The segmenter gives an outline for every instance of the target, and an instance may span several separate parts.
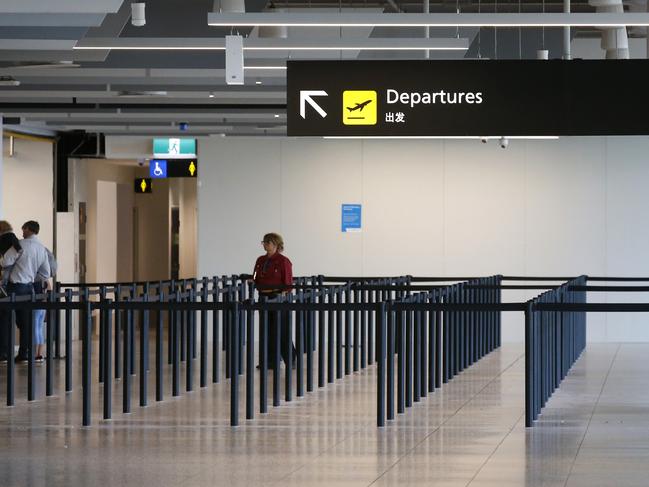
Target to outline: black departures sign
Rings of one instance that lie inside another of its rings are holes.
[[[134,181],[134,190],[136,194],[148,194],[152,193],[152,178],[136,178]]]
[[[485,60],[423,61],[289,61],[287,86],[288,136],[534,136],[649,135],[649,91],[646,84],[649,79],[649,60],[549,60]]]

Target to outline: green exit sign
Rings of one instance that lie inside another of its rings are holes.
[[[178,138],[155,138],[153,141],[153,153],[156,158],[192,158],[196,157],[196,139]]]

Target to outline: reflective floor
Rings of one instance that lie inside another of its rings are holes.
[[[489,355],[381,430],[375,427],[376,395],[374,367],[281,406],[262,416],[246,423],[242,400],[241,427],[229,427],[229,385],[225,382],[156,403],[152,383],[149,387],[150,406],[138,407],[137,380],[134,376],[132,414],[121,413],[121,382],[115,382],[113,420],[101,420],[101,392],[93,376],[93,427],[81,428],[81,391],[60,395],[62,377],[57,375],[57,397],[42,398],[44,367],[38,369],[39,400],[29,404],[25,401],[25,367],[19,368],[17,406],[0,406],[0,487],[9,486],[235,486],[264,485],[327,486],[332,485],[523,486],[649,486],[649,376],[646,372],[649,344],[592,344],[588,348],[549,403],[535,428],[524,428],[524,359],[521,346],[507,345]],[[0,369],[0,399],[4,402],[6,369]]]

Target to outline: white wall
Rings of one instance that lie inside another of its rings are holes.
[[[117,282],[117,276],[117,183],[110,181],[97,181],[96,220],[97,218],[96,233],[96,254],[97,258],[96,267],[96,282]]]
[[[78,203],[83,201],[87,203],[86,252],[86,261],[87,265],[86,282],[99,282],[99,275],[107,272],[111,275],[117,273],[116,269],[109,271],[104,271],[106,263],[98,260],[101,251],[99,239],[103,232],[113,233],[113,238],[117,238],[116,216],[107,221],[103,221],[98,206],[98,182],[107,182],[115,185],[122,184],[132,187],[135,175],[133,167],[125,165],[112,164],[105,160],[89,159],[71,160],[74,174],[74,180],[72,188],[72,200],[75,216],[78,220]],[[116,259],[110,258],[111,266],[116,265]],[[75,235],[78,235],[78,223],[75,229]],[[78,241],[75,245],[78,253]],[[118,211],[115,205],[114,212]],[[114,278],[108,282],[114,282]]]
[[[286,240],[286,253],[294,264],[295,274],[460,276],[465,275],[649,275],[649,227],[643,223],[649,208],[649,164],[645,163],[649,148],[649,137],[580,138],[567,137],[551,141],[512,141],[506,151],[493,142],[420,140],[222,139],[200,140],[201,164],[199,187],[199,275],[249,272],[256,257],[261,254],[260,237],[268,231],[280,231]],[[649,331],[641,315],[593,315],[589,316],[589,334],[591,341],[649,340]],[[363,231],[354,235],[340,232],[341,203],[363,203]],[[505,316],[504,340],[519,341],[524,337],[519,314]],[[589,296],[589,300],[619,301],[642,298],[617,294],[613,296]],[[506,292],[505,299],[518,302],[537,292]]]
[[[15,139],[15,154],[9,158],[9,142],[5,140],[3,151],[3,168],[4,174],[0,190],[2,202],[0,206],[3,211],[3,218],[11,223],[17,235],[21,238],[20,228],[25,221],[34,220],[39,222],[41,229],[39,235],[40,240],[49,248],[53,249],[54,227],[53,191],[54,186],[53,173],[53,146],[52,142],[19,139]]]
[[[87,228],[87,282],[98,282],[98,276],[108,265],[112,270],[108,272],[121,280],[130,280],[135,266],[137,280],[156,280],[169,278],[169,185],[167,180],[155,180],[153,194],[133,195],[133,182],[135,178],[148,176],[148,170],[134,165],[134,161],[119,161],[84,159],[79,159],[72,162],[74,176],[71,191],[75,216],[78,217],[78,203],[84,200],[87,204],[88,221]],[[115,185],[115,191],[122,195],[116,208],[117,213],[115,218],[104,220],[98,210],[98,182],[111,183]],[[116,259],[111,257],[106,261],[100,261],[101,250],[100,233],[105,231],[112,233],[106,237],[115,240],[119,245]],[[128,228],[132,223],[131,211],[137,208],[138,226],[135,235]],[[133,265],[133,249],[138,257],[137,265]],[[78,235],[78,224],[75,229],[75,235]],[[78,241],[75,245],[78,253]]]

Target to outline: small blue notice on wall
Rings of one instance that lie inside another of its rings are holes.
[[[342,204],[342,232],[360,232],[362,228],[362,222],[361,217],[362,209],[362,205],[358,204]]]

